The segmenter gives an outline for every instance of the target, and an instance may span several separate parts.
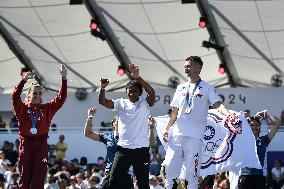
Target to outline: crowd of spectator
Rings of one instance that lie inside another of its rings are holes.
[[[10,131],[14,132],[18,132],[18,121],[16,117],[14,116],[11,118],[7,126],[7,124],[6,124],[1,115],[0,116],[0,133],[8,133]]]
[[[79,159],[75,158],[69,161],[62,159],[62,153],[58,153],[57,144],[51,144],[49,147],[48,172],[44,189],[77,189],[75,188],[84,189],[100,189],[100,184],[104,177],[105,164],[105,160],[103,157],[99,157],[96,162],[88,162],[87,158],[83,156]],[[18,189],[17,182],[19,178],[19,171],[17,166],[19,141],[17,140],[13,143],[5,140],[0,152],[0,189]],[[151,148],[151,158],[149,178],[149,183],[152,189],[160,189],[164,188],[164,181],[162,175],[160,174],[161,164],[164,157],[159,154],[160,145],[158,137],[156,145]],[[200,188],[205,189],[230,189],[230,184],[227,172],[208,176],[200,180]],[[275,160],[275,166],[272,170],[270,180],[271,188],[280,189],[280,185],[283,184],[284,168],[279,160]],[[178,182],[178,189],[185,189],[185,182],[182,180]],[[135,177],[133,172],[133,189],[137,189]]]

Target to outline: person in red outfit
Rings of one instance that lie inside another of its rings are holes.
[[[60,68],[60,72],[62,77],[62,86],[56,97],[46,104],[42,104],[43,87],[34,81],[28,89],[24,103],[21,99],[22,90],[27,80],[35,78],[35,71],[30,71],[25,74],[19,84],[15,88],[12,94],[12,101],[14,108],[14,113],[18,120],[20,144],[19,149],[19,170],[20,172],[19,189],[40,189],[44,187],[44,182],[47,172],[48,146],[47,142],[49,127],[51,125],[51,121],[56,112],[62,107],[67,97],[67,82],[66,78],[67,74],[67,70],[66,66],[62,64]]]

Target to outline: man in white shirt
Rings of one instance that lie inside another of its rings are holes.
[[[178,178],[180,173],[183,161],[184,161],[186,169],[186,179],[188,182],[188,188],[193,189],[198,189],[198,182],[200,166],[202,143],[204,136],[208,110],[210,105],[214,108],[218,109],[220,113],[225,114],[232,123],[236,122],[238,118],[234,115],[230,116],[230,113],[222,103],[218,95],[212,86],[200,79],[200,74],[203,64],[201,58],[197,56],[191,56],[185,59],[184,70],[188,78],[188,82],[179,85],[177,88],[171,103],[172,110],[169,121],[163,135],[164,140],[167,140],[170,127],[176,122],[175,126],[173,128],[173,137],[169,138],[172,140],[169,144],[164,163],[166,174],[166,185],[168,189],[172,189],[174,179]]]
[[[52,174],[48,174],[47,177],[46,183],[44,185],[44,189],[60,189],[58,184],[55,180],[54,182],[54,175]]]
[[[149,108],[154,105],[155,99],[155,91],[151,86],[140,77],[138,65],[129,64],[128,68],[132,78],[134,78],[126,85],[126,92],[129,99],[122,99],[110,100],[105,98],[105,88],[109,82],[107,79],[101,79],[101,88],[99,92],[99,103],[104,106],[114,111],[117,111],[119,115],[118,128],[119,140],[118,140],[116,152],[110,176],[110,189],[116,189],[121,188],[126,189],[127,175],[130,165],[132,165],[136,176],[139,189],[149,189],[149,164],[150,160],[149,149],[149,135],[148,118],[150,114]],[[140,98],[143,91],[143,87],[148,94],[146,98]]]
[[[279,188],[284,185],[284,167],[282,167],[282,164],[280,160],[275,160],[275,167],[273,167],[271,172],[272,174],[272,176],[273,184],[275,188]]]

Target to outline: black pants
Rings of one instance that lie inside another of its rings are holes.
[[[110,189],[128,189],[129,185],[129,182],[127,178],[128,171],[130,166],[132,165],[137,179],[137,184],[139,189],[149,189],[149,167],[150,159],[149,148],[147,147],[135,149],[129,149],[118,146],[117,147],[116,152],[110,175],[109,184],[110,182]]]
[[[266,189],[266,177],[261,175],[242,175],[239,177],[238,184],[238,189]]]
[[[109,189],[110,187],[110,181],[109,183],[110,179],[110,174],[108,174],[103,180],[101,185],[100,188],[101,189]],[[128,189],[132,189],[133,187],[133,183],[132,179],[131,174],[127,174],[127,178],[124,179],[127,179],[127,183],[126,181],[125,184],[124,188]]]

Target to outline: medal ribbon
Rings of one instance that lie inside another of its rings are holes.
[[[35,128],[36,126],[36,124],[38,120],[39,116],[39,112],[37,111],[36,110],[35,115],[34,117],[33,112],[31,108],[29,109],[30,119],[32,124],[32,128]]]
[[[201,81],[201,79],[199,79],[196,84],[194,89],[193,90],[193,95],[189,95],[189,86],[188,88],[186,96],[186,100],[189,108],[190,107],[191,109],[191,105],[193,100],[193,96],[197,88]]]

